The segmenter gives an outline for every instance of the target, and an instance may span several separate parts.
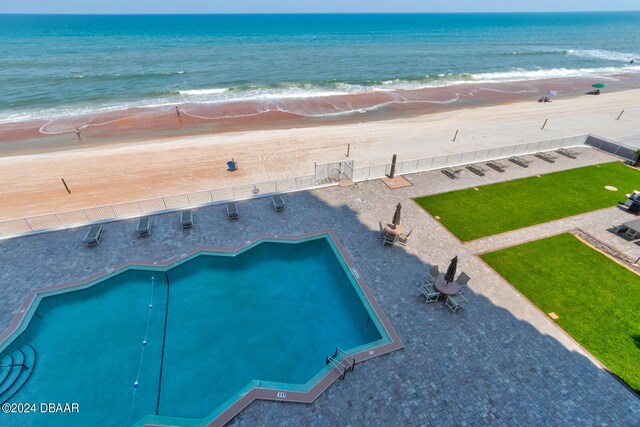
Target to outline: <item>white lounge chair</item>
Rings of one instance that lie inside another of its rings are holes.
[[[425,279],[425,284],[430,284],[435,285],[435,282],[439,274],[439,270],[438,265],[431,265],[429,269],[426,280]]]
[[[392,246],[395,245],[396,241],[398,236],[392,233],[385,232],[385,235],[383,241],[383,245],[388,245]]]
[[[461,272],[457,279],[455,281],[459,289],[458,293],[462,294],[466,291],[470,278],[465,272]]]
[[[440,296],[440,292],[436,289],[434,285],[430,284],[426,284],[422,285],[421,290],[422,295],[424,295],[426,299],[426,303],[430,303],[438,301],[438,300]]]
[[[408,240],[413,230],[412,230],[405,234],[406,233],[404,233],[397,237],[397,243],[403,246],[406,246]]]
[[[466,306],[467,302],[466,298],[463,295],[459,294],[454,294],[456,295],[451,295],[447,296],[446,303],[447,307],[449,307],[454,313],[458,310],[463,308]]]

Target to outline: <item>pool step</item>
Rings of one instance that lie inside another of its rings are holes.
[[[3,385],[11,370],[10,366],[13,362],[11,355],[6,355],[0,362],[0,389],[2,389]]]
[[[0,388],[0,402],[4,403],[7,400],[4,397],[5,392],[15,383],[23,369],[22,365],[24,362],[25,357],[24,353],[20,350],[16,350],[11,354],[12,362],[10,366],[9,365],[10,370],[5,380]]]
[[[15,395],[28,380],[34,368],[36,360],[36,353],[34,348],[29,345],[27,345],[13,352],[10,356],[6,357],[2,360],[2,365],[10,365],[0,368],[3,369],[8,368],[9,371],[5,378],[0,385],[0,404],[5,403]],[[10,359],[10,363],[6,364],[7,359]]]

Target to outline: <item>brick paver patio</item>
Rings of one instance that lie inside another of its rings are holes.
[[[599,152],[584,148],[577,160],[559,159],[554,165],[537,160],[526,170],[512,164],[504,174],[491,171],[481,178],[466,171],[455,182],[437,171],[406,176],[415,185],[393,191],[377,180],[342,188],[335,187],[286,195],[287,211],[276,215],[268,198],[239,203],[240,221],[228,222],[224,206],[211,206],[195,211],[195,227],[187,232],[179,228],[177,212],[154,217],[153,236],[142,241],[134,237],[135,220],[107,223],[102,244],[89,250],[81,244],[86,228],[0,241],[0,330],[7,326],[30,289],[81,279],[129,260],[161,260],[171,258],[199,245],[229,247],[261,234],[294,235],[333,228],[405,344],[404,349],[357,365],[355,372],[333,385],[311,405],[273,402],[254,402],[231,422],[236,425],[341,425],[475,425],[640,426],[640,399],[602,369],[577,344],[473,254],[480,251],[513,244],[578,227],[632,255],[638,248],[607,231],[611,218],[618,222],[630,216],[616,207],[463,244],[409,198],[579,166],[615,160]],[[469,301],[466,310],[453,314],[440,302],[426,306],[417,286],[432,262],[443,269],[455,254],[460,258],[459,270],[472,276],[467,294]],[[407,247],[384,248],[377,237],[378,221],[390,222],[396,203],[403,203],[402,224],[413,231]]]

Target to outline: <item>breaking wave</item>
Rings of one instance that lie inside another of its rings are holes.
[[[337,115],[359,113],[383,107],[392,103],[417,102],[407,95],[407,91],[458,85],[515,82],[585,76],[603,77],[626,73],[640,73],[640,64],[626,64],[622,66],[583,68],[515,69],[503,71],[480,73],[444,73],[413,77],[360,82],[330,81],[315,83],[291,83],[271,85],[256,85],[232,87],[192,88],[147,93],[145,99],[98,105],[71,106],[64,108],[52,108],[35,111],[21,111],[0,118],[0,123],[36,119],[49,119],[57,117],[102,113],[137,107],[164,107],[185,104],[206,104],[253,103],[261,105],[262,111],[282,111],[309,116]],[[566,51],[572,55],[599,55],[605,58],[628,58],[625,53],[595,50],[589,51],[577,51]],[[351,104],[352,95],[370,94],[380,101],[373,104],[362,106]],[[303,101],[309,101],[316,106],[323,105],[320,109],[302,107]],[[424,100],[419,102],[444,103],[456,101],[455,100]],[[286,106],[294,103],[298,106],[294,111],[288,110]],[[68,76],[78,78],[86,77],[79,74]]]

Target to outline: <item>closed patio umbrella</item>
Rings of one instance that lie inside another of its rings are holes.
[[[451,261],[451,262],[448,268],[444,277],[446,283],[450,283],[454,281],[455,273],[456,273],[458,260],[457,256],[455,256]]]
[[[400,225],[401,215],[401,211],[402,207],[400,203],[398,203],[393,219],[392,224],[397,226]]]

